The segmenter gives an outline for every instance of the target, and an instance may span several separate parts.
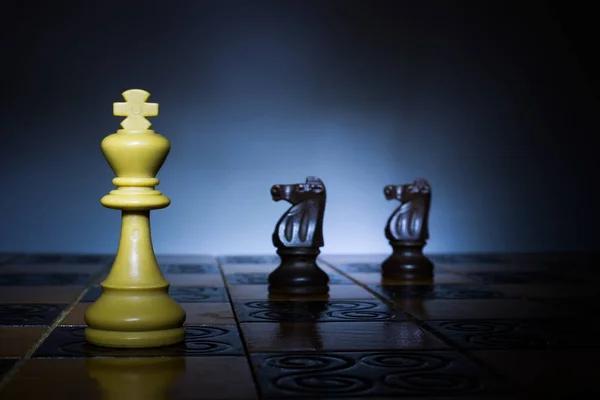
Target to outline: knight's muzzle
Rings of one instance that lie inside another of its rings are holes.
[[[387,200],[391,200],[396,198],[396,190],[395,186],[391,185],[388,185],[384,187],[384,193],[385,197]]]
[[[278,201],[281,200],[282,196],[281,195],[281,189],[279,185],[273,185],[270,190],[272,198],[274,201]]]

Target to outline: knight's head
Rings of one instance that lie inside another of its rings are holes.
[[[273,185],[271,188],[271,195],[273,200],[276,201],[284,200],[289,202],[294,205],[308,199],[314,199],[325,196],[325,185],[318,177],[308,176],[305,183],[295,184],[283,184]]]
[[[387,200],[396,199],[403,203],[410,201],[416,196],[421,195],[431,195],[431,189],[429,183],[424,179],[421,178],[416,180],[410,184],[390,185],[384,186],[384,194]]]

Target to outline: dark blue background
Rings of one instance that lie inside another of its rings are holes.
[[[595,248],[589,230],[598,222],[597,197],[592,194],[597,181],[598,161],[590,139],[597,133],[597,93],[586,55],[597,53],[585,30],[593,15],[583,7],[554,10],[541,1],[234,1],[124,1],[4,2],[2,17],[3,95],[0,158],[3,190],[0,199],[0,251],[46,251],[115,252],[118,241],[120,213],[102,208],[98,200],[111,189],[112,174],[100,151],[100,140],[119,128],[120,119],[112,115],[112,105],[126,88],[145,88],[160,105],[160,115],[152,120],[154,129],[171,140],[173,150],[159,175],[161,190],[172,199],[171,207],[153,213],[153,235],[157,253],[272,253],[270,233],[286,205],[270,201],[271,184],[300,182],[308,175],[319,175],[328,187],[324,253],[368,253],[389,251],[382,229],[396,205],[383,199],[384,184],[407,182],[423,175],[433,186],[429,252],[570,250]]]

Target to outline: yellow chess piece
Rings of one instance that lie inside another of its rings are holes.
[[[114,115],[128,117],[120,124],[123,128],[105,138],[101,145],[104,156],[116,175],[112,182],[117,188],[101,199],[101,204],[105,207],[122,211],[122,222],[120,242],[113,266],[108,276],[101,284],[103,292],[97,301],[90,306],[85,315],[86,326],[85,339],[92,344],[106,347],[145,348],[169,345],[183,341],[185,333],[183,326],[186,317],[183,309],[168,293],[169,284],[160,271],[153,249],[150,230],[150,210],[165,208],[170,204],[170,200],[154,187],[160,183],[156,176],[170,152],[170,142],[164,137],[149,129],[151,124],[145,117],[158,115],[158,104],[146,103],[150,93],[134,88],[123,93],[126,103],[114,103]]]

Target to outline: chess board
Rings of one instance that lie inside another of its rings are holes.
[[[54,398],[77,399],[257,399],[320,398],[359,399],[486,397],[496,399],[531,398],[533,392],[555,395],[600,393],[600,345],[599,295],[600,273],[597,255],[431,255],[437,267],[432,281],[409,282],[382,280],[378,266],[385,256],[321,256],[319,263],[331,278],[330,295],[305,298],[268,297],[267,276],[279,262],[277,256],[158,256],[163,275],[172,283],[170,293],[187,311],[185,344],[155,349],[135,350],[98,348],[85,343],[83,336],[85,309],[100,296],[99,284],[109,271],[112,257],[99,255],[0,254],[0,397],[4,399]]]

